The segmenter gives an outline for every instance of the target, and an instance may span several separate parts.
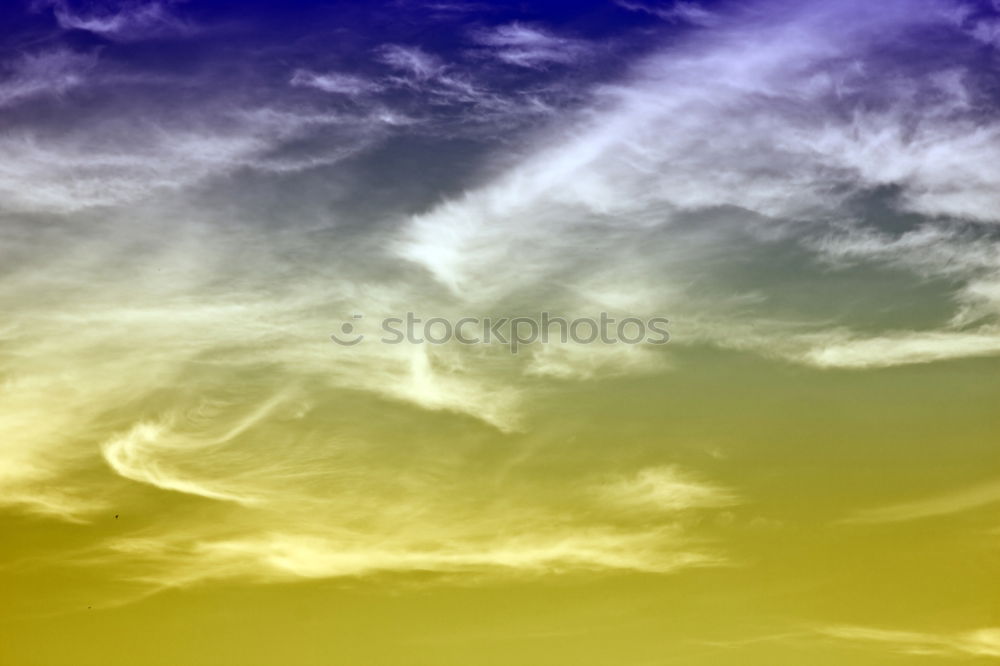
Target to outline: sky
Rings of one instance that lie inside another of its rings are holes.
[[[0,524],[0,665],[638,665],[966,664],[1000,659],[1000,7],[996,0],[583,0],[576,2],[109,0],[11,0],[0,6]],[[410,314],[426,319],[656,317],[669,320],[669,342],[538,341],[522,345],[380,341],[380,321]]]

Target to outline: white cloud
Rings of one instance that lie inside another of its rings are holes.
[[[623,344],[605,345],[598,343],[587,345],[559,342],[551,339],[547,344],[537,346],[532,350],[530,360],[524,370],[526,375],[566,380],[588,380],[615,376],[662,372],[669,367],[664,355],[642,346],[632,346]]]
[[[24,211],[71,212],[94,206],[105,206],[136,202],[161,189],[182,187],[196,183],[209,176],[232,170],[246,164],[252,156],[267,147],[263,141],[252,136],[231,135],[227,137],[211,131],[197,133],[183,130],[172,134],[152,128],[148,133],[137,127],[132,138],[119,134],[111,139],[111,145],[94,145],[92,137],[76,136],[64,137],[57,141],[28,134],[8,134],[0,138],[0,148],[8,158],[0,167],[0,186],[5,208]]]
[[[698,25],[710,25],[717,19],[716,15],[706,9],[696,2],[688,2],[681,0],[663,0],[659,2],[645,2],[637,0],[614,0],[616,4],[628,10],[650,14],[667,21],[674,22],[686,22]]]
[[[394,68],[410,75],[420,80],[425,80],[437,77],[444,71],[445,65],[438,57],[428,53],[419,47],[414,47],[391,44],[383,46],[380,50],[379,57],[384,63]]]
[[[549,64],[573,64],[585,58],[591,50],[583,40],[560,37],[540,28],[518,23],[513,23],[475,31],[471,34],[474,42],[486,47],[490,47],[492,55],[503,62],[516,66],[532,68],[543,67]]]
[[[6,67],[6,75],[0,81],[0,108],[13,105],[38,96],[58,96],[85,84],[90,73],[97,63],[97,55],[76,53],[68,50],[53,50],[25,54]]]
[[[514,492],[499,503],[486,499],[474,484],[466,489],[463,502],[456,503],[431,480],[422,482],[419,493],[409,493],[405,501],[384,496],[384,484],[399,481],[368,473],[363,488],[292,501],[287,492],[257,506],[259,522],[249,530],[237,526],[221,537],[214,525],[112,539],[95,563],[115,562],[125,576],[159,587],[180,586],[207,579],[247,579],[261,582],[366,575],[388,571],[416,571],[471,575],[518,576],[610,570],[668,573],[691,567],[726,566],[727,558],[693,539],[678,518],[692,512],[733,504],[731,494],[675,467],[642,469],[635,475],[584,488],[579,512],[549,505],[536,496],[529,501]],[[657,512],[657,525],[620,523],[622,515],[642,516],[650,511]],[[353,520],[345,521],[338,516],[349,507]],[[325,528],[317,531],[315,518],[325,517]]]
[[[169,8],[171,1],[149,0],[117,0],[102,10],[78,11],[66,0],[40,0],[35,3],[35,7],[51,7],[60,27],[67,30],[81,30],[94,33],[113,40],[129,41],[160,37],[189,35],[198,31],[196,27],[174,15]]]
[[[620,570],[668,573],[691,567],[720,565],[724,560],[698,551],[665,551],[663,545],[672,535],[669,529],[642,533],[630,533],[611,530],[591,530],[575,534],[533,534],[518,538],[497,538],[480,542],[464,542],[454,534],[439,534],[435,538],[448,540],[439,548],[426,548],[401,538],[340,539],[321,535],[274,532],[258,537],[188,542],[122,539],[108,544],[120,566],[137,571],[133,578],[157,586],[170,587],[181,586],[208,579],[247,579],[262,582],[369,575],[384,572],[426,572],[525,576],[582,571]]]
[[[215,478],[199,479],[199,464],[210,463],[212,469],[222,463],[217,459],[209,459],[212,453],[230,443],[247,429],[267,416],[280,399],[277,395],[234,423],[220,422],[201,424],[201,428],[178,428],[172,423],[173,419],[156,422],[139,422],[126,433],[115,436],[102,443],[101,448],[104,458],[114,471],[125,478],[149,484],[162,489],[192,494],[213,499],[253,505],[257,498],[251,495],[244,495],[238,488],[230,489],[226,480]]]
[[[388,124],[412,126],[415,131],[449,135],[472,131],[490,135],[523,125],[530,120],[550,115],[573,95],[556,84],[539,89],[513,90],[496,89],[488,78],[462,62],[447,62],[440,57],[416,46],[385,44],[375,50],[375,57],[384,67],[382,74],[362,76],[346,72],[317,72],[305,69],[294,70],[289,81],[291,85],[349,97],[358,107],[365,108],[368,115],[386,118]]]
[[[352,97],[374,93],[384,89],[381,84],[364,78],[348,74],[334,72],[324,73],[317,73],[299,69],[294,72],[290,82],[293,86],[311,87],[326,92],[346,95]]]
[[[874,67],[885,35],[951,24],[945,4],[928,0],[917,10],[898,2],[880,5],[877,11],[861,2],[781,6],[780,19],[728,21],[690,41],[680,41],[640,64],[629,81],[602,89],[588,112],[566,117],[525,156],[483,186],[454,197],[413,218],[395,243],[398,255],[421,266],[458,299],[481,305],[497,302],[541,284],[577,283],[594,274],[608,275],[617,291],[645,293],[654,270],[665,298],[650,294],[643,307],[673,315],[678,307],[716,327],[710,336],[715,344],[754,350],[822,367],[878,367],[998,353],[1000,345],[994,328],[958,329],[970,316],[958,312],[953,326],[942,329],[857,334],[822,321],[785,326],[761,326],[755,343],[738,334],[741,325],[723,311],[724,303],[693,302],[680,286],[694,279],[682,271],[697,265],[701,247],[692,247],[678,268],[643,257],[632,243],[654,225],[667,234],[687,213],[731,207],[745,212],[744,236],[727,228],[705,229],[719,238],[703,251],[766,252],[761,243],[776,236],[797,240],[822,261],[831,258],[830,248],[816,248],[808,239],[830,222],[848,219],[852,197],[890,186],[898,191],[898,210],[928,216],[954,216],[990,223],[1000,220],[993,155],[1000,146],[1000,120],[970,110],[969,82],[952,64],[938,72],[904,68],[888,77]],[[949,230],[887,242],[927,246],[928,253],[911,255],[908,269],[928,273],[940,268],[971,284],[957,296],[966,301],[989,299],[993,282],[976,273],[998,268],[995,243],[976,250],[971,242],[954,246],[953,255],[972,249],[967,262],[940,262],[933,237]],[[596,309],[597,295],[580,289],[575,309]],[[879,98],[878,105],[861,103],[870,95]]]
[[[859,511],[844,521],[848,523],[871,524],[903,522],[949,515],[975,510],[993,504],[1000,503],[1000,483],[993,481],[923,499]]]
[[[640,509],[660,511],[680,511],[699,508],[714,508],[726,506],[736,503],[735,497],[727,490],[704,482],[676,467],[666,467],[640,469],[633,477],[621,479],[606,486],[601,495],[613,504],[632,509]]]
[[[0,137],[0,150],[8,157],[0,165],[0,191],[4,209],[25,212],[70,213],[97,206],[119,206],[137,203],[158,193],[200,185],[208,179],[247,169],[277,172],[293,172],[335,163],[379,142],[393,126],[406,123],[405,119],[379,108],[357,115],[318,114],[262,108],[250,110],[221,110],[217,116],[206,111],[185,124],[135,121],[68,129],[57,135],[15,130]],[[281,153],[282,145],[322,128],[327,128],[323,142],[306,155],[286,156]]]
[[[956,658],[969,657],[1000,657],[1000,628],[987,628],[971,631],[948,634],[941,634],[890,630],[852,626],[833,626],[820,630],[822,634],[841,640],[879,645],[890,651],[899,654]]]
[[[981,330],[974,332],[908,332],[872,337],[855,336],[845,340],[819,344],[798,357],[802,361],[815,366],[827,368],[876,368],[1000,354],[1000,330]]]

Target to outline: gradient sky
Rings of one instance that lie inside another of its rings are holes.
[[[0,621],[0,664],[6,665],[714,665],[962,664],[1000,659],[1000,2],[968,0],[835,0],[495,2],[414,1],[14,0],[0,4]],[[433,316],[667,316],[669,345],[533,344],[514,356],[503,345],[385,345],[374,341],[381,316]],[[345,348],[328,337],[349,320],[370,337]]]

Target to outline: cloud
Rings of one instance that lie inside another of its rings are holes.
[[[71,136],[55,141],[29,134],[8,134],[0,139],[0,145],[9,159],[0,169],[0,191],[4,196],[4,207],[9,210],[71,212],[94,206],[112,206],[139,201],[160,189],[178,188],[197,183],[210,176],[232,170],[248,163],[252,156],[265,148],[266,144],[253,136],[241,135],[224,136],[211,131],[195,132],[184,130],[167,133],[154,127],[146,131],[138,126],[129,138],[121,132],[110,138],[111,145],[95,145],[95,136]]]
[[[359,115],[318,114],[259,108],[198,114],[189,122],[141,120],[92,124],[85,128],[72,128],[55,135],[27,130],[9,132],[0,138],[0,148],[9,157],[0,167],[0,189],[6,210],[69,213],[97,206],[118,206],[134,204],[162,192],[197,186],[212,178],[228,175],[243,169],[276,172],[298,171],[336,163],[380,141],[388,130],[401,119],[380,109]],[[314,152],[284,154],[283,147],[320,128],[326,129],[324,142],[316,141]]]
[[[689,474],[675,467],[644,468],[632,477],[619,480],[606,486],[603,495],[612,504],[632,509],[643,509],[657,511],[679,511],[697,508],[723,507],[736,503],[734,496],[727,490],[708,484],[694,478]]]
[[[573,64],[585,58],[590,52],[590,47],[583,41],[554,35],[540,28],[518,23],[514,23],[474,31],[471,36],[473,41],[485,47],[489,47],[492,56],[507,64],[530,68],[544,67],[550,64]]]
[[[897,268],[912,272],[922,279],[958,281],[961,285],[951,296],[958,306],[947,326],[934,330],[912,331],[889,331],[879,335],[861,335],[842,332],[830,334],[799,355],[799,360],[821,367],[871,368],[993,355],[1000,353],[1000,330],[996,327],[1000,314],[1000,247],[991,229],[961,223],[950,226],[941,222],[929,222],[900,234],[891,234],[866,228],[854,228],[827,235],[811,244],[824,260],[840,270],[866,264]]]
[[[382,86],[375,82],[353,75],[333,72],[321,74],[300,69],[294,72],[290,82],[294,86],[312,87],[324,92],[341,94],[353,97],[373,93],[382,90]]]
[[[972,631],[950,634],[940,634],[889,630],[852,626],[834,626],[821,629],[820,633],[833,638],[846,641],[879,645],[892,652],[899,654],[956,658],[969,657],[1000,657],[1000,628],[986,628]]]
[[[170,10],[171,1],[161,2],[157,0],[124,0],[113,2],[104,10],[79,11],[69,0],[42,0],[35,3],[36,8],[51,7],[60,27],[67,30],[80,30],[89,32],[117,41],[131,41],[145,39],[193,35],[198,30],[195,26],[175,16]]]
[[[613,345],[584,345],[551,341],[535,348],[524,371],[526,375],[573,381],[600,379],[622,375],[651,374],[665,371],[668,367],[665,355],[641,346]]]
[[[441,75],[445,69],[445,65],[438,57],[429,53],[418,47],[390,44],[382,47],[379,52],[379,57],[382,62],[419,80],[426,80],[435,78]]]
[[[172,544],[142,539],[122,539],[108,544],[120,566],[135,570],[134,580],[159,587],[185,586],[203,580],[247,579],[258,582],[277,582],[307,578],[357,577],[387,572],[425,572],[471,575],[489,573],[493,576],[525,576],[607,570],[640,571],[663,574],[687,568],[720,565],[725,560],[695,552],[663,552],[662,543],[669,530],[643,534],[617,533],[613,531],[591,531],[585,534],[539,535],[470,543],[455,542],[455,535],[449,535],[450,545],[428,549],[398,538],[366,539],[371,545],[321,536],[273,533],[257,537]]]
[[[291,85],[346,97],[369,114],[391,118],[394,124],[405,125],[413,133],[450,136],[467,135],[479,138],[489,138],[500,132],[508,132],[549,116],[572,99],[573,94],[557,84],[516,89],[503,89],[466,62],[450,62],[417,46],[386,44],[375,50],[375,59],[383,67],[381,72],[362,76],[345,72],[316,72],[301,68],[294,71],[290,79]]]
[[[669,22],[685,22],[697,25],[710,25],[716,20],[716,15],[695,2],[688,2],[676,0],[667,2],[641,2],[637,0],[615,0],[615,4],[630,11],[647,13]]]
[[[417,47],[388,44],[379,48],[379,59],[398,73],[387,78],[388,85],[416,93],[425,112],[428,105],[433,108],[455,106],[465,110],[470,106],[479,108],[480,112],[512,112],[516,106],[512,101],[484,87],[454,66],[446,63],[440,58]]]
[[[1000,126],[995,121],[987,123],[974,115],[964,117],[961,100],[964,93],[960,87],[958,92],[943,93],[944,100],[923,110],[927,119],[915,122],[908,117],[912,113],[901,106],[888,111],[855,116],[851,132],[846,132],[841,128],[828,128],[802,135],[803,145],[831,158],[830,167],[849,170],[861,180],[873,186],[902,185],[901,203],[909,210],[931,216],[942,215],[986,221],[997,221],[998,199],[993,185],[1000,177],[1000,169],[989,162],[981,169],[971,166],[995,150],[1000,141]],[[901,102],[916,91],[900,90]]]
[[[207,418],[200,413],[189,414],[184,424],[179,426],[174,423],[177,419],[162,419],[157,422],[141,422],[132,427],[128,432],[111,438],[102,443],[101,448],[104,458],[116,473],[126,478],[152,485],[158,488],[192,494],[212,499],[248,504],[258,501],[253,495],[245,494],[238,488],[228,488],[231,484],[221,479],[211,478],[217,465],[224,464],[218,457],[217,452],[231,444],[246,431],[272,414],[272,410],[285,399],[279,393],[235,419],[219,420],[220,411],[217,407],[207,410],[214,418]],[[199,463],[211,462],[208,470],[198,470]],[[234,470],[233,462],[226,466]],[[210,476],[200,479],[207,471]]]
[[[97,59],[96,54],[82,54],[63,49],[24,54],[6,67],[6,74],[0,82],[0,108],[7,107],[39,96],[60,96],[85,84],[89,75],[96,65]]]
[[[2,363],[5,378],[0,384],[0,396],[3,406],[0,412],[0,505],[16,506],[31,512],[73,522],[83,522],[95,512],[107,507],[110,489],[85,482],[94,470],[93,449],[81,444],[90,440],[107,426],[105,413],[109,404],[126,404],[135,390],[93,373],[88,381],[79,364],[60,363],[58,355],[43,356],[30,362],[18,361],[14,349],[45,349],[40,342],[15,341],[4,339]],[[146,377],[150,380],[160,377],[156,368],[148,364]],[[124,370],[129,364],[111,364],[108,369]],[[42,329],[33,326],[24,330],[41,336]],[[58,481],[69,478],[77,479],[72,483]]]
[[[898,192],[892,204],[894,213],[989,223],[997,222],[999,173],[978,169],[1000,145],[1000,121],[981,100],[984,93],[954,62],[932,73],[895,59],[891,75],[882,71],[885,32],[905,38],[928,28],[953,28],[945,3],[930,1],[917,12],[893,2],[873,10],[860,3],[774,5],[778,18],[725,21],[696,40],[680,40],[635,67],[629,80],[596,91],[586,113],[569,114],[520,159],[486,183],[413,217],[394,244],[399,256],[422,267],[458,299],[481,305],[510,299],[540,285],[589,284],[591,275],[610,275],[616,290],[645,295],[633,305],[651,312],[685,313],[714,344],[761,352],[820,367],[877,367],[997,354],[997,333],[991,326],[962,330],[970,315],[957,312],[954,324],[942,329],[860,332],[820,319],[788,325],[759,326],[753,342],[738,332],[746,327],[723,309],[745,285],[729,285],[729,299],[695,302],[685,286],[699,275],[708,281],[718,254],[728,251],[746,256],[774,251],[776,240],[796,244],[818,271],[832,256],[830,247],[819,247],[815,237],[838,226],[866,234],[865,224],[853,222],[857,198],[888,188]],[[968,262],[987,254],[988,266],[938,261],[934,240],[913,235],[890,243],[928,248],[898,265],[922,274],[949,275],[969,284],[957,292],[958,299],[982,301],[994,292],[984,270],[998,271],[995,242],[976,250],[973,243],[956,243],[952,257],[971,249]],[[665,237],[679,234],[677,243],[698,239],[673,266],[661,257],[646,256],[639,241],[653,238],[653,229]],[[693,216],[724,218],[743,216],[742,226],[711,223],[698,237],[685,226]],[[567,305],[580,310],[594,309],[600,300],[597,292],[577,287]],[[645,288],[655,274],[661,295]],[[870,252],[862,261],[879,261]]]
[[[878,368],[982,356],[991,356],[1000,353],[1000,331],[991,329],[977,332],[908,332],[900,334],[874,337],[856,337],[847,340],[822,344],[808,350],[800,358],[803,362],[823,368]]]
[[[962,330],[970,325],[995,322],[1000,314],[1000,246],[991,227],[929,223],[897,235],[856,228],[828,235],[813,244],[821,257],[835,267],[849,268],[854,265],[870,263],[901,268],[915,273],[925,279],[961,280],[964,284],[953,296],[960,306],[950,323],[952,330]],[[988,326],[981,326],[980,331],[988,335],[993,332]]]
[[[859,511],[843,521],[847,523],[862,524],[874,524],[904,522],[950,515],[974,510],[1000,502],[1000,483],[996,482],[985,483],[919,500]]]
[[[530,461],[539,442],[518,431],[525,395],[502,379],[507,351],[366,344],[343,350],[325,339],[343,303],[328,300],[328,292],[357,303],[347,266],[339,262],[314,279],[272,284],[275,258],[291,250],[249,237],[206,231],[197,219],[177,223],[168,245],[159,240],[134,258],[120,258],[106,245],[84,247],[52,274],[15,273],[4,280],[0,303],[84,273],[92,277],[65,300],[21,307],[18,329],[6,332],[0,366],[8,379],[0,396],[0,446],[5,451],[0,469],[0,503],[81,522],[123,505],[143,507],[142,528],[99,544],[79,564],[114,568],[117,577],[155,589],[221,579],[261,582],[416,571],[471,577],[521,576],[615,570],[667,573],[687,568],[728,564],[727,555],[694,535],[687,517],[732,502],[732,493],[680,467],[658,467],[575,478],[540,495],[535,483],[511,470]],[[247,270],[222,288],[211,283],[219,260],[231,268],[237,255]],[[416,298],[403,287],[365,295],[370,304],[392,305]],[[158,516],[149,506],[174,507],[184,515]],[[657,512],[656,525],[622,520]],[[487,447],[498,464],[479,464]],[[149,505],[138,499],[152,494],[166,502]],[[136,248],[145,244],[133,229],[129,237]]]
[[[305,259],[293,236],[276,239],[247,228],[234,229],[213,210],[138,224],[127,212],[54,223],[64,233],[48,238],[45,255],[56,262],[40,273],[19,257],[39,252],[39,239],[12,221],[3,229],[9,259],[0,288],[0,302],[20,314],[0,338],[0,450],[0,503],[69,520],[85,521],[136,482],[154,488],[242,505],[257,505],[281,498],[305,501],[290,486],[327,468],[314,462],[334,445],[321,425],[303,426],[299,415],[318,399],[335,406],[345,399],[370,405],[368,419],[378,422],[383,412],[407,414],[418,410],[462,417],[470,429],[509,433],[518,429],[523,392],[496,380],[498,350],[472,350],[460,357],[448,349],[369,343],[356,349],[340,349],[326,336],[338,323],[339,298],[362,302],[348,267],[324,253],[312,278],[274,280],[293,255],[300,271]],[[416,296],[402,284],[381,294],[366,287],[364,303],[399,311]],[[218,266],[225,265],[233,282],[216,283]],[[204,224],[207,215],[218,227]]]
[[[111,539],[89,564],[113,562],[128,578],[158,587],[186,586],[200,580],[237,579],[263,582],[415,571],[467,575],[526,576],[594,571],[639,571],[664,574],[688,568],[727,565],[727,557],[692,539],[679,516],[734,503],[731,495],[716,486],[705,484],[677,467],[642,470],[635,476],[597,484],[584,489],[579,509],[571,512],[511,494],[501,504],[485,501],[482,493],[469,486],[464,503],[448,502],[438,488],[428,487],[390,510],[379,490],[389,479],[377,474],[352,493],[347,488],[321,502],[312,497],[309,511],[315,516],[333,516],[351,504],[354,521],[330,520],[321,532],[295,510],[286,493],[256,506],[263,519],[251,532],[237,526],[224,535],[206,525],[198,529]],[[616,518],[651,511],[658,513],[658,525],[618,523],[604,519],[610,502]]]

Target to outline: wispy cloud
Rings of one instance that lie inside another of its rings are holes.
[[[873,524],[903,522],[950,515],[979,509],[1000,502],[1000,482],[993,481],[909,502],[862,510],[847,518],[844,523]]]
[[[272,582],[311,578],[357,577],[387,572],[431,572],[441,574],[491,574],[495,576],[531,576],[544,574],[615,570],[669,573],[690,567],[717,566],[725,561],[705,553],[663,550],[663,544],[678,536],[669,529],[637,535],[606,530],[591,530],[584,534],[531,534],[526,537],[463,542],[459,536],[445,532],[437,537],[449,539],[449,546],[427,549],[403,537],[375,539],[335,538],[320,535],[271,533],[257,537],[175,543],[126,538],[109,544],[113,558],[121,566],[134,571],[133,579],[158,587],[179,587],[205,580],[233,579]]]
[[[675,467],[663,467],[642,469],[633,477],[617,481],[606,486],[604,495],[611,503],[628,508],[661,511],[678,511],[687,509],[726,506],[736,503],[736,499],[729,491],[703,482]]]
[[[624,570],[665,573],[687,568],[726,565],[727,557],[693,540],[680,522],[670,522],[681,514],[732,504],[733,498],[721,488],[701,482],[677,467],[644,470],[632,479],[602,483],[591,488],[592,502],[614,502],[616,511],[657,511],[660,525],[617,526],[601,520],[594,507],[582,506],[577,516],[564,513],[554,521],[554,509],[539,503],[523,504],[514,496],[501,506],[492,505],[470,489],[466,507],[446,504],[432,489],[387,512],[374,494],[369,493],[370,512],[355,504],[352,528],[331,526],[321,532],[309,529],[290,504],[277,498],[259,505],[277,510],[283,527],[270,519],[251,533],[236,527],[233,535],[222,537],[209,531],[179,532],[157,536],[143,535],[114,539],[91,563],[113,560],[133,579],[159,587],[183,586],[204,579],[247,579],[267,582],[303,578],[324,578],[412,571],[519,576],[601,570]],[[338,512],[342,497],[329,506],[313,503],[310,512]],[[474,523],[463,518],[471,511],[477,517]],[[510,501],[519,509],[510,513]]]
[[[513,23],[485,29],[476,30],[471,35],[474,42],[488,48],[491,55],[505,63],[512,65],[531,68],[542,67],[552,64],[572,64],[586,57],[592,50],[584,40],[557,36],[543,29],[524,24]]]
[[[799,359],[809,364],[826,368],[878,368],[982,356],[990,356],[1000,353],[1000,331],[993,329],[970,332],[911,332],[873,337],[856,336],[850,339],[821,343],[805,352]]]
[[[950,634],[941,634],[891,630],[852,626],[834,626],[821,629],[821,633],[835,639],[876,646],[887,651],[899,654],[953,658],[972,657],[1000,657],[1000,628],[988,628]]]
[[[345,97],[371,114],[397,119],[396,124],[409,126],[410,131],[428,134],[489,136],[530,124],[538,119],[551,117],[556,109],[569,103],[575,95],[555,85],[510,90],[498,87],[468,62],[449,61],[418,46],[385,43],[374,51],[373,60],[381,68],[363,75],[339,71],[319,72],[303,69],[295,69],[289,81],[291,85]]]
[[[383,46],[380,50],[379,58],[386,64],[419,80],[426,80],[438,77],[445,71],[445,65],[440,58],[423,50],[419,47],[391,44]]]
[[[301,69],[294,72],[290,82],[295,86],[311,87],[326,92],[354,96],[362,95],[380,91],[384,87],[376,82],[354,75],[333,72],[327,73],[316,73]]]
[[[614,0],[616,4],[627,10],[651,14],[666,21],[677,21],[686,22],[698,25],[709,25],[716,20],[717,16],[696,2],[689,2],[681,0],[663,0],[648,2],[636,0]]]
[[[955,294],[966,303],[947,328],[859,333],[827,321],[758,328],[756,342],[740,335],[738,322],[703,301],[695,304],[682,286],[722,247],[760,253],[777,237],[799,245],[820,270],[832,253],[814,241],[831,220],[848,227],[853,199],[881,188],[896,188],[896,213],[993,221],[998,210],[994,186],[1000,175],[970,166],[987,162],[1000,143],[1000,122],[978,104],[973,79],[956,74],[956,64],[931,76],[898,65],[889,84],[871,68],[881,61],[879,30],[904,35],[931,27],[953,26],[943,2],[928,2],[923,12],[910,12],[893,3],[871,13],[859,4],[789,7],[781,20],[724,22],[702,39],[682,42],[644,61],[629,80],[601,92],[592,105],[599,110],[562,119],[566,126],[489,182],[413,218],[395,245],[401,257],[422,266],[457,297],[481,304],[501,300],[537,284],[578,284],[625,261],[648,269],[614,278],[619,290],[648,295],[638,306],[713,322],[712,343],[757,351],[820,367],[882,367],[998,353],[997,332],[989,326],[967,329],[967,303],[992,294],[985,271],[997,272],[995,241],[978,248],[970,242],[955,246],[954,257],[969,249],[968,262],[989,253],[991,265],[939,261],[941,248],[916,236],[899,241],[900,266],[918,273],[952,276],[968,283]],[[635,244],[658,227],[661,234],[677,234],[690,215],[725,217],[725,206],[743,213],[743,226],[712,225],[713,240],[689,247],[683,268],[672,271],[666,261],[647,261]],[[597,294],[578,288],[572,305],[581,309],[597,305]],[[654,272],[660,282],[659,296],[643,289]],[[601,252],[591,252],[585,238],[601,237]],[[926,245],[926,254],[905,250],[914,243]],[[863,260],[880,261],[872,251]]]
[[[190,35],[198,30],[194,25],[176,16],[170,9],[171,0],[119,0],[99,8],[92,7],[88,10],[79,10],[66,0],[35,0],[36,8],[51,7],[60,27],[67,30],[80,30],[94,33],[112,40],[129,41],[152,38]]]
[[[4,78],[0,79],[0,108],[10,106],[38,96],[59,96],[86,83],[89,74],[96,67],[97,55],[92,53],[78,53],[64,49],[27,53],[7,65]]]
[[[209,179],[244,169],[279,172],[296,171],[334,163],[378,142],[386,130],[399,122],[398,118],[377,108],[360,115],[315,114],[260,108],[249,110],[228,109],[220,113],[197,116],[189,123],[136,121],[89,126],[86,130],[68,130],[56,137],[26,131],[0,136],[0,147],[9,158],[0,168],[0,191],[4,196],[3,207],[9,210],[69,213],[97,206],[121,206],[141,201],[160,192],[196,186]],[[281,148],[319,127],[328,128],[326,143],[317,143],[318,153],[284,154]],[[339,138],[331,148],[330,138]]]
[[[524,371],[526,375],[574,381],[598,379],[624,375],[663,373],[669,366],[666,355],[640,346],[615,345],[596,347],[588,345],[551,341],[531,351],[530,359]]]

